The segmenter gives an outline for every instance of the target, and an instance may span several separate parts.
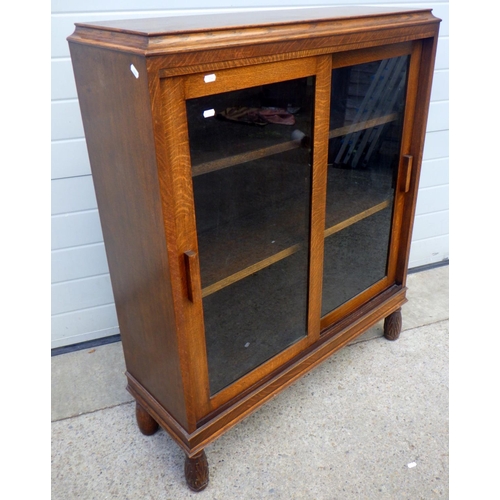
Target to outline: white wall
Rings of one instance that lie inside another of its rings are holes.
[[[59,347],[113,335],[119,332],[95,196],[66,38],[74,31],[74,22],[228,11],[232,8],[261,9],[280,6],[342,5],[355,4],[390,5],[433,8],[434,14],[442,19],[421,180],[410,258],[410,268],[448,259],[448,76],[448,32],[449,8],[447,0],[430,2],[419,1],[381,2],[375,0],[360,2],[349,0],[343,2],[318,0],[309,5],[305,0],[169,0],[52,0],[52,88],[52,282],[52,347]]]

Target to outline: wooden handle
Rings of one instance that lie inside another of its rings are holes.
[[[403,160],[405,168],[405,172],[403,175],[403,190],[406,194],[410,189],[411,181],[412,167],[413,159],[412,155],[404,155]]]
[[[195,281],[196,272],[197,268],[197,255],[194,251],[191,250],[184,252],[184,257],[186,272],[187,290],[188,298],[191,302],[195,302],[197,289]]]

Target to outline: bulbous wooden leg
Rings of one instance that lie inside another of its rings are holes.
[[[207,457],[204,450],[190,458],[186,454],[185,465],[185,478],[190,489],[197,492],[205,489],[209,481],[209,473]]]
[[[136,418],[138,426],[141,432],[145,435],[152,435],[158,430],[159,426],[158,424],[142,406],[136,401]]]
[[[393,341],[398,339],[400,335],[402,327],[402,320],[401,307],[395,311],[387,317],[385,318],[384,325],[384,335],[386,339]]]

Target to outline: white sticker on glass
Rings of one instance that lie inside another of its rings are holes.
[[[215,116],[215,110],[213,109],[208,109],[210,110],[206,110],[203,112],[203,116],[206,118]]]

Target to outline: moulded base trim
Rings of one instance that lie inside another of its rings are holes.
[[[345,318],[324,331],[319,341],[265,379],[256,387],[252,388],[243,395],[208,415],[201,420],[197,429],[189,434],[170,414],[130,373],[126,372],[128,383],[127,389],[132,395],[185,452],[188,457],[192,457],[202,451],[206,446],[278,394],[284,389],[327,358],[383,319],[398,309],[407,302],[406,295],[407,288],[400,285],[394,285]]]

